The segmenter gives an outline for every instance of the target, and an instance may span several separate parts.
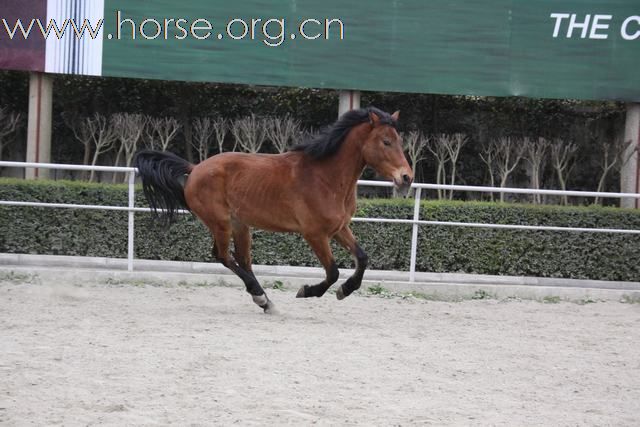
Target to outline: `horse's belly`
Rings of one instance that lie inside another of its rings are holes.
[[[292,210],[285,207],[269,204],[262,205],[256,204],[254,205],[242,205],[232,206],[231,211],[231,215],[234,220],[252,227],[269,231],[282,232],[295,232],[299,231],[298,223],[292,214]]]

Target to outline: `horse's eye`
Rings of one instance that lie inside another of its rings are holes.
[[[391,146],[391,142],[388,140],[383,140],[383,144],[386,146]]]

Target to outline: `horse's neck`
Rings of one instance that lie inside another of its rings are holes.
[[[338,151],[329,161],[327,165],[332,181],[336,183],[336,189],[343,190],[346,194],[354,191],[358,180],[366,166],[362,152],[362,142],[366,134],[366,130],[362,125],[353,129],[348,135]]]

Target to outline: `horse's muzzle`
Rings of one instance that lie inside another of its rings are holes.
[[[400,179],[394,178],[394,184],[396,188],[397,192],[403,196],[406,196],[410,190],[413,179],[412,177],[406,174],[402,174],[404,175],[401,175]]]
[[[396,186],[397,193],[403,197],[406,197],[408,194],[411,187],[411,185],[399,185],[401,186]]]

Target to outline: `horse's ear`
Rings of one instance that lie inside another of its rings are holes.
[[[399,111],[395,111],[391,116],[394,122],[396,122],[400,119],[399,118],[400,111],[398,110]]]
[[[379,116],[375,113],[375,112],[371,111],[369,113],[369,121],[374,127],[378,125],[380,120]]]

